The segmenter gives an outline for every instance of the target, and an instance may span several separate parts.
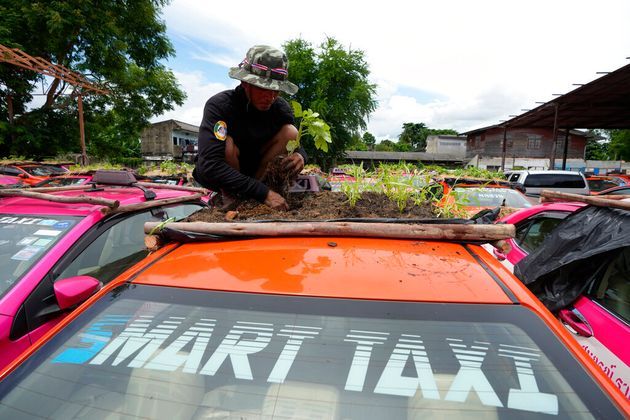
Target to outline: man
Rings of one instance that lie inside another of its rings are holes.
[[[269,162],[278,155],[285,154],[288,141],[296,139],[297,133],[291,108],[285,99],[279,97],[280,90],[292,96],[299,88],[288,80],[288,60],[284,52],[268,46],[258,45],[249,49],[245,58],[238,66],[230,69],[229,77],[242,81],[235,89],[216,94],[206,102],[198,138],[199,152],[193,176],[204,187],[221,192],[224,197],[232,195],[244,198],[253,198],[275,209],[288,211],[288,206],[284,198],[261,182]],[[295,175],[303,169],[307,157],[302,148],[283,159],[284,169]]]

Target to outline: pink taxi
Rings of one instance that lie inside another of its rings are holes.
[[[69,187],[20,190],[0,190],[0,368],[6,365],[65,316],[69,311],[123,271],[147,255],[144,243],[143,222],[181,219],[202,208],[204,204],[199,198],[206,192],[201,189],[161,186],[138,183],[129,173],[121,175],[114,170],[95,174],[95,184]]]
[[[499,220],[498,223],[514,224],[516,228],[515,238],[508,239],[512,251],[504,255],[493,249],[495,256],[510,268],[523,261],[519,266],[521,272],[537,270],[540,274],[548,265],[556,264],[555,271],[538,276],[547,283],[538,287],[540,293],[559,296],[564,302],[554,311],[582,347],[626,397],[630,399],[630,287],[630,248],[628,240],[598,251],[597,240],[606,245],[615,241],[623,241],[625,234],[615,228],[613,223],[616,219],[619,229],[630,221],[630,212],[619,210],[611,216],[600,216],[601,221],[594,218],[584,217],[584,224],[595,224],[580,231],[580,222],[573,222],[574,226],[560,223],[570,215],[587,206],[583,203],[571,202],[546,203],[518,211]],[[545,241],[556,229],[555,244],[556,253],[550,256],[552,249]],[[561,280],[559,285],[547,281],[555,276]],[[526,281],[527,277],[523,276],[516,270],[517,275]],[[600,212],[614,212],[609,209],[601,209]],[[576,297],[561,297],[570,294]],[[524,260],[530,254],[532,258]]]

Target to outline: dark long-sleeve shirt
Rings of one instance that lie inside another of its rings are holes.
[[[216,191],[222,189],[230,193],[264,202],[270,188],[254,178],[262,157],[261,148],[267,142],[286,124],[294,124],[294,118],[290,105],[282,98],[277,98],[268,111],[260,111],[249,104],[244,89],[239,86],[234,89],[221,92],[211,97],[205,104],[203,117],[200,127],[198,141],[199,152],[194,173],[194,178],[204,186]],[[230,135],[240,152],[239,156],[240,172],[228,165],[225,158],[225,135]],[[305,152],[299,151],[305,158]]]

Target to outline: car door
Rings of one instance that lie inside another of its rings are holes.
[[[172,217],[179,220],[202,208],[200,203],[185,203],[166,207],[160,207],[140,212],[119,214],[111,218],[105,219],[88,231],[66,254],[45,277],[24,303],[23,330],[27,331],[32,343],[40,337],[62,318],[55,299],[53,286],[56,281],[66,278],[82,275],[92,276],[105,284],[146,256],[148,252],[144,244],[144,223],[150,221],[164,221]]]
[[[630,361],[630,290],[630,247],[626,247],[611,259],[602,259],[602,264],[606,264],[606,269],[602,270],[602,274],[591,283],[585,292],[568,311],[561,312],[560,316],[569,329],[588,354],[594,359],[596,363],[630,400],[630,369],[628,365]]]

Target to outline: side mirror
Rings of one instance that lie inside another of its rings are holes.
[[[503,261],[507,258],[505,254],[497,249],[495,249],[497,248],[493,249],[493,253],[495,256],[499,261]]]
[[[101,282],[91,276],[75,276],[60,280],[54,283],[54,293],[60,309],[63,310],[67,309],[85,301],[94,293],[101,288]]]

